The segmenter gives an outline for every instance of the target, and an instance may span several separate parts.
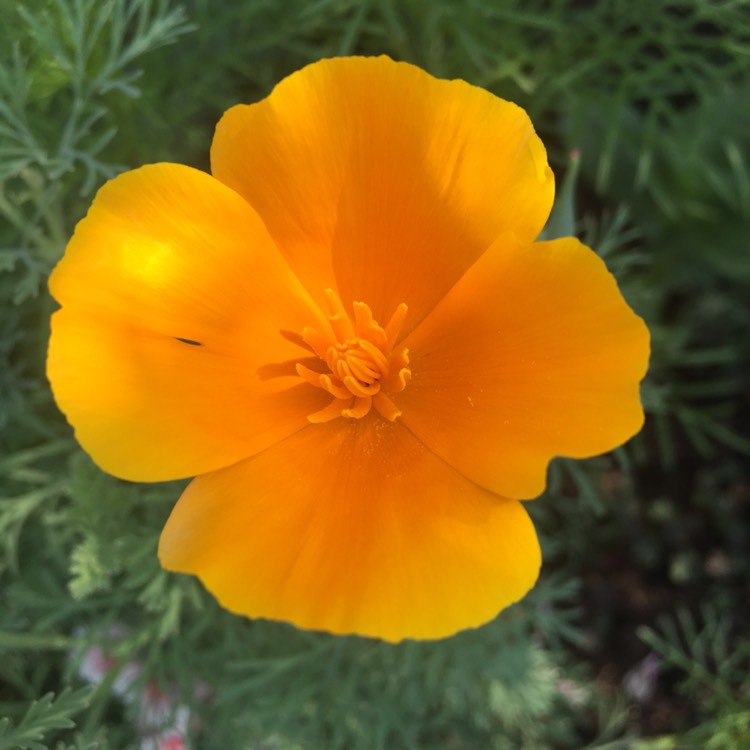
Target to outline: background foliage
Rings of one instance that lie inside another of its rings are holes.
[[[4,0],[0,32],[0,749],[156,747],[156,730],[135,695],[152,685],[192,711],[192,747],[265,750],[373,748],[662,750],[668,748],[750,748],[748,600],[750,573],[750,335],[750,107],[750,6],[746,0],[303,0],[215,3],[208,0]],[[418,64],[437,76],[466,78],[528,108],[543,138],[562,186],[548,235],[578,233],[606,259],[634,307],[646,318],[653,335],[653,362],[643,393],[649,416],[644,432],[624,448],[593,461],[554,463],[546,496],[529,506],[543,537],[546,570],[533,594],[484,628],[438,643],[387,644],[300,632],[282,625],[249,621],[224,613],[195,581],[161,572],[155,557],[156,538],[180,487],[129,485],[102,474],[81,453],[53,403],[43,373],[51,303],[44,282],[100,183],[121,170],[156,160],[206,166],[213,125],[230,104],[262,98],[285,74],[322,56],[383,53]],[[88,647],[104,646],[112,661],[104,683],[90,688],[80,673]],[[126,683],[123,676],[136,661],[141,670]]]

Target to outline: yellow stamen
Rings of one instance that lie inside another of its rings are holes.
[[[394,421],[402,414],[386,393],[402,392],[411,376],[408,353],[405,347],[395,347],[395,341],[402,328],[407,312],[407,306],[402,303],[396,309],[386,327],[382,327],[374,320],[369,306],[362,302],[353,302],[353,318],[348,314],[337,294],[332,289],[326,289],[325,296],[330,331],[323,333],[311,328],[302,329],[302,339],[318,356],[328,371],[319,372],[301,364],[296,365],[297,374],[309,384],[324,389],[335,399],[323,409],[308,416],[309,422],[318,423],[329,421],[340,416],[359,419],[365,416],[374,408],[385,419]]]
[[[405,303],[401,303],[396,309],[386,326],[384,331],[387,339],[390,343],[392,348],[396,342],[401,331],[408,309]]]
[[[360,418],[366,415],[370,410],[372,405],[373,399],[369,398],[356,398],[353,407],[341,411],[341,416],[353,418]]]
[[[395,421],[402,413],[382,391],[373,398],[373,403],[375,407],[381,415],[390,421]]]
[[[337,398],[322,409],[312,414],[308,415],[307,419],[312,423],[325,423],[343,415],[343,411],[347,410],[347,403],[338,399]]]

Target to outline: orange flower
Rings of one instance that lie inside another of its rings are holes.
[[[547,464],[556,455],[584,457],[610,450],[639,430],[643,417],[637,386],[648,364],[648,332],[640,319],[628,308],[601,260],[572,237],[533,244],[550,211],[554,188],[544,149],[523,109],[461,81],[437,80],[415,67],[381,57],[323,60],[289,76],[261,103],[233,107],[221,119],[211,148],[212,176],[181,165],[157,163],[122,175],[102,187],[49,283],[62,308],[53,315],[48,370],[57,403],[75,428],[79,441],[102,468],[126,480],[155,481],[198,475],[183,494],[162,533],[159,554],[166,569],[198,575],[226,608],[244,615],[290,621],[303,627],[384,638],[438,638],[487,621],[526,593],[537,578],[541,555],[533,526],[520,502],[543,491]]]

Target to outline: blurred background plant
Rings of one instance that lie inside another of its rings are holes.
[[[750,334],[750,5],[744,0],[431,0],[300,0],[215,3],[208,0],[7,0],[0,29],[0,706],[0,748],[177,748],[164,729],[178,726],[192,747],[267,750],[442,748],[449,750],[750,748],[750,609]],[[527,107],[544,139],[561,186],[547,235],[578,234],[602,255],[653,334],[653,361],[643,394],[649,417],[643,433],[614,454],[585,462],[556,461],[545,498],[529,505],[546,549],[543,578],[530,596],[487,626],[439,643],[383,643],[300,632],[284,625],[248,621],[223,612],[195,581],[162,572],[155,557],[156,540],[180,485],[129,485],[102,474],[79,450],[53,403],[43,373],[51,303],[44,282],[99,185],[118,171],[154,161],[177,161],[205,168],[213,126],[228,105],[262,98],[285,74],[323,56],[383,53],[418,64],[437,76],[464,78]]]

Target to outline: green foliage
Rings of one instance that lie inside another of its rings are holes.
[[[16,489],[13,493],[0,498],[0,542],[3,552],[0,562],[0,580],[6,570],[16,571],[18,567],[18,554],[19,538],[24,525],[32,514],[38,513],[43,506],[61,495],[66,480],[59,479],[52,471],[47,470],[39,465],[40,461],[70,449],[71,441],[63,439],[30,449],[19,451],[5,459],[0,460],[0,476],[5,478],[3,490]]]
[[[66,688],[56,699],[52,692],[31,703],[18,724],[14,727],[8,718],[0,719],[0,750],[47,750],[47,745],[41,742],[50,731],[69,728],[76,726],[71,718],[86,708],[94,690],[88,686],[75,691]]]
[[[732,621],[717,607],[703,607],[700,623],[685,609],[678,610],[675,616],[661,618],[659,632],[643,627],[639,635],[664,659],[665,667],[679,669],[679,689],[682,694],[697,697],[699,725],[677,735],[656,738],[638,743],[637,750],[659,750],[663,748],[676,748],[714,750],[741,750],[750,744],[750,710],[747,705],[750,694],[750,641],[744,641],[737,647],[731,642]]]
[[[101,160],[118,130],[110,101],[118,96],[133,98],[141,93],[134,83],[141,72],[134,64],[145,52],[172,42],[191,28],[185,23],[182,9],[170,9],[166,2],[107,0],[57,0],[17,6],[11,26],[19,33],[15,39],[5,35],[0,48],[11,48],[11,56],[0,65],[0,213],[8,222],[11,232],[0,234],[0,269],[13,273],[13,301],[17,304],[36,294],[52,265],[60,255],[70,229],[65,217],[71,206],[81,205],[80,197],[88,197],[96,186],[122,169],[118,164]]]
[[[246,736],[266,736],[273,728],[286,727],[284,741],[291,746],[339,748],[433,747],[448,746],[466,747],[533,748],[550,743],[549,728],[538,719],[556,709],[562,721],[555,729],[559,740],[566,738],[571,747],[573,716],[562,719],[567,709],[558,684],[558,667],[524,632],[529,620],[520,612],[504,623],[496,623],[477,634],[460,636],[444,644],[406,643],[395,647],[361,640],[312,636],[290,651],[288,633],[283,656],[266,640],[261,657],[241,658],[232,666],[232,682],[219,691],[221,704],[254,706],[253,714],[242,718],[248,722]],[[265,641],[277,627],[266,626]]]
[[[592,2],[565,0],[336,0],[223,3],[193,0],[27,0],[4,11],[0,34],[0,711],[0,747],[78,750],[137,747],[143,686],[155,684],[201,719],[194,747],[289,750],[405,748],[507,749],[741,748],[748,745],[748,641],[741,616],[750,559],[747,453],[750,380],[750,266],[746,250],[750,218],[749,9],[745,0],[647,0]],[[492,624],[444,642],[389,644],[301,632],[280,624],[247,621],[221,610],[194,579],[162,572],[155,557],[158,534],[183,485],[138,486],[107,477],[82,455],[53,405],[43,373],[51,303],[44,281],[99,184],[122,169],[161,159],[205,167],[213,127],[225,107],[264,96],[286,73],[322,56],[385,53],[420,64],[435,75],[463,77],[527,107],[547,144],[560,187],[547,237],[576,233],[599,252],[652,332],[652,365],[642,396],[650,417],[643,435],[608,457],[553,464],[546,498],[529,507],[541,532],[546,571],[535,592]],[[687,718],[675,707],[672,726],[652,729],[648,705],[635,709],[620,679],[644,655],[635,631],[664,659],[657,698],[689,706]],[[115,664],[95,691],[81,688],[80,661],[91,646],[102,647]],[[135,661],[141,670],[127,699],[115,695],[117,681]],[[700,626],[680,604],[705,605]]]

